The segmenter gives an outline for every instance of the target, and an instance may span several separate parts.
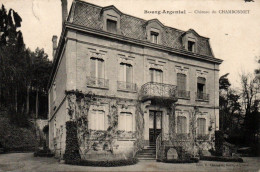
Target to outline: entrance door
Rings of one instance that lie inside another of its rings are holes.
[[[149,144],[151,145],[155,145],[156,143],[156,139],[161,132],[162,128],[162,112],[160,111],[154,111],[150,110],[149,113]]]

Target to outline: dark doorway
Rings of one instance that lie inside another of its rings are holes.
[[[156,139],[161,132],[162,130],[162,112],[160,111],[156,111],[150,110],[149,113],[149,143],[152,147],[153,146],[156,144]]]

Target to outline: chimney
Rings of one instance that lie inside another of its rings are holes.
[[[53,62],[54,60],[57,47],[57,36],[55,35],[54,34],[52,38],[53,48]]]
[[[66,21],[68,13],[67,8],[67,0],[61,0],[62,12],[62,26],[65,21]]]

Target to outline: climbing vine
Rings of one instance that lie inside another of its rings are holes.
[[[109,106],[109,114],[107,115],[108,119],[108,128],[104,131],[96,130],[92,130],[88,128],[88,116],[89,110],[91,105],[97,104],[97,99],[95,95],[90,92],[88,93],[84,93],[77,90],[75,91],[67,91],[68,103],[68,114],[71,120],[76,121],[77,127],[77,132],[78,142],[80,149],[81,158],[86,160],[86,153],[91,150],[97,151],[100,150],[104,150],[113,153],[114,147],[118,148],[118,145],[115,145],[115,139],[117,135],[118,117],[118,106],[117,108],[118,100],[116,99],[112,99],[108,102]]]
[[[135,147],[136,151],[137,151],[143,147],[144,133],[143,134],[144,128],[144,112],[142,111],[141,104],[140,102],[137,102],[136,107],[136,119],[135,117],[136,121],[136,136]]]

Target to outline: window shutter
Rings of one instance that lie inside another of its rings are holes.
[[[177,76],[177,82],[178,90],[186,90],[186,75],[184,74],[178,73]]]
[[[198,130],[198,135],[204,135],[206,131],[206,119],[202,118],[198,118],[197,120]]]
[[[125,124],[126,128],[126,131],[132,131],[133,126],[133,122],[132,115],[131,113],[125,113],[126,119],[126,126]]]
[[[103,60],[99,59],[98,60],[98,78],[104,78],[104,65]]]
[[[126,64],[126,82],[128,83],[132,83],[132,65],[130,65]]]
[[[91,68],[90,75],[92,77],[96,77],[96,59],[92,58],[91,57],[90,62],[91,66],[89,67]]]

